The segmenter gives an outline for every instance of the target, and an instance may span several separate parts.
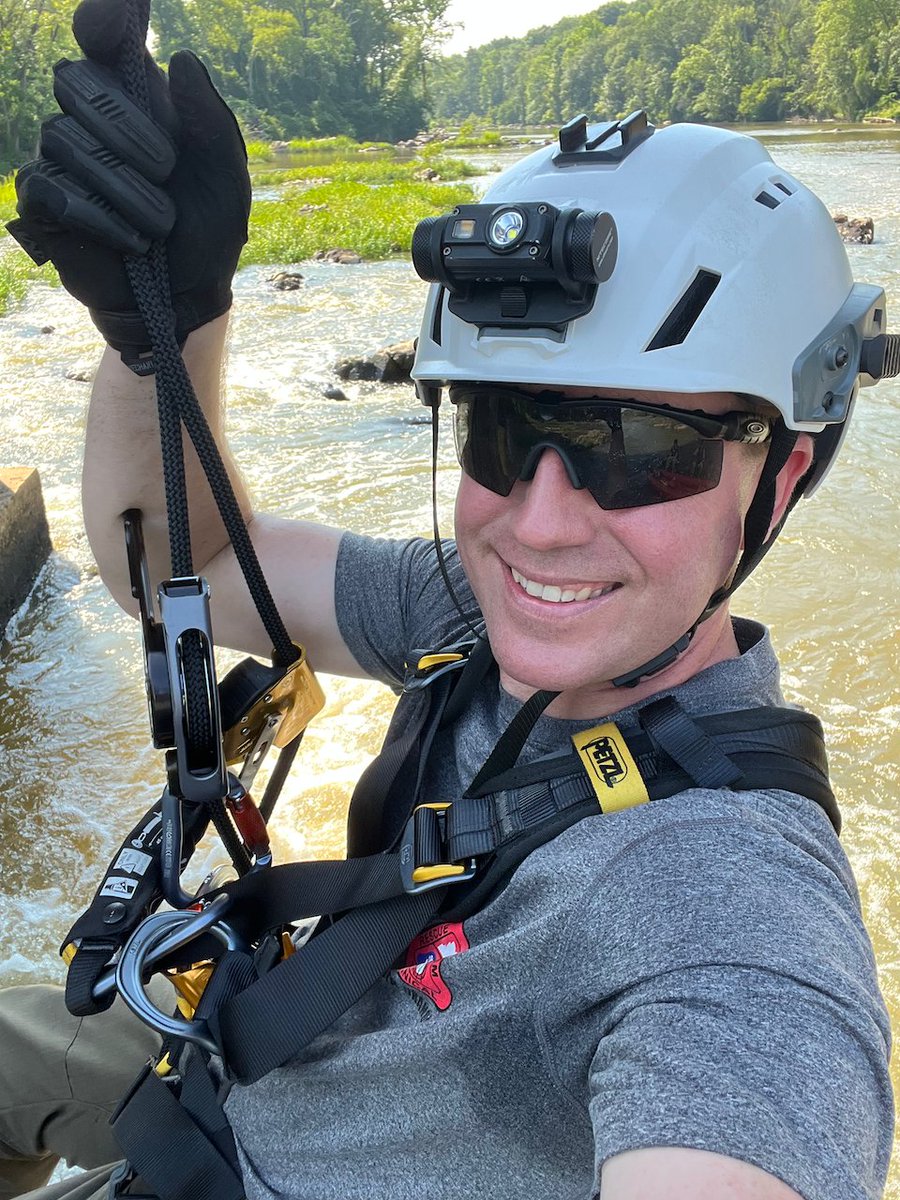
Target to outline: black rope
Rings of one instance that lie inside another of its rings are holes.
[[[296,661],[299,656],[276,607],[253,546],[229,478],[183,362],[175,333],[175,325],[164,245],[154,244],[145,259],[128,258],[126,265],[134,294],[153,346],[160,408],[167,408],[161,427],[173,574],[193,574],[180,423],[186,427],[209,484],[255,606],[271,640],[276,663],[285,667]],[[119,65],[126,91],[144,111],[149,111],[149,94],[144,66],[144,47],[149,17],[149,0],[127,0],[128,23],[124,49]]]
[[[274,662],[287,668],[300,654],[290,638],[266,582],[230,480],[195,393],[178,345],[164,244],[154,243],[145,257],[128,257],[124,265],[153,349],[172,575],[176,577],[193,575],[193,567],[182,433],[182,426],[187,430],[202,466],[257,611],[272,641]],[[182,639],[187,734],[194,753],[212,759],[219,748],[214,746],[209,693],[200,634],[188,633]],[[126,31],[119,68],[125,90],[144,112],[151,111],[145,64],[145,44],[149,20],[149,0],[126,0]],[[251,863],[247,852],[221,798],[209,805],[210,817],[237,870],[243,875]]]

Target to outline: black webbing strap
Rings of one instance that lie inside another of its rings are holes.
[[[440,719],[440,728],[448,727],[458,720],[468,706],[475,691],[495,662],[490,645],[486,637],[480,637],[475,643],[451,693]]]
[[[694,782],[696,786],[714,788],[735,787],[741,782],[742,772],[719,748],[673,697],[667,696],[641,707],[638,714],[640,722],[653,739]]]
[[[413,761],[414,753],[427,720],[435,710],[434,697],[424,691],[418,695],[418,710],[409,714],[409,723],[401,736],[387,745],[362,773],[353,791],[348,816],[348,853],[351,857],[381,849],[386,843],[384,832],[385,811],[389,797],[397,788],[408,792],[408,802],[412,802],[412,793],[418,764]],[[431,686],[440,688],[442,681],[438,680]],[[401,780],[401,774],[408,777]]]
[[[236,933],[249,940],[254,940],[264,933],[303,918],[341,913],[351,908],[376,904],[404,893],[398,854],[384,854],[345,860],[325,860],[285,864],[251,874],[221,888],[233,901],[226,920]]]
[[[148,1065],[110,1123],[115,1137],[124,1154],[158,1195],[166,1200],[244,1200],[244,1189],[240,1175],[231,1166],[217,1145],[204,1134],[174,1093],[173,1088]],[[222,1122],[226,1118],[219,1107]]]
[[[69,963],[66,981],[65,1000],[68,1009],[74,1016],[86,1016],[108,1009],[116,993],[96,1001],[93,989],[112,957],[146,916],[158,906],[161,896],[162,864],[162,829],[161,804],[158,800],[140,819],[123,840],[109,864],[89,906],[70,928],[63,942],[63,952],[72,945],[79,947]],[[208,826],[208,814],[194,806],[186,806],[183,811],[182,852],[186,859],[191,854]],[[143,868],[140,875],[134,869],[138,864]]]
[[[494,749],[473,780],[465,795],[473,797],[490,792],[493,779],[513,767],[535,724],[544,711],[559,693],[552,691],[543,690],[534,693],[523,705],[503,734]]]
[[[226,923],[239,938],[251,943],[296,921],[311,917],[337,915],[351,909],[365,910],[386,900],[406,895],[400,868],[400,855],[395,853],[344,860],[323,860],[286,864],[251,873],[216,890],[210,897],[226,894],[232,901],[225,915]],[[185,969],[192,963],[221,956],[221,945],[213,935],[207,933],[196,938],[163,960],[156,969]]]
[[[219,1041],[230,1077],[244,1084],[253,1083],[292,1058],[350,1008],[384,974],[439,910],[447,889],[439,887],[429,891],[397,897],[377,905],[351,911],[220,1009],[210,1023]]]
[[[101,942],[83,941],[69,965],[67,971],[64,996],[66,1008],[72,1015],[83,1017],[106,1011],[115,1000],[116,992],[112,989],[109,994],[98,999],[94,999],[93,990],[100,976],[109,964],[116,950],[121,947],[118,941]]]

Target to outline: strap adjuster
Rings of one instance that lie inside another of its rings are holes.
[[[446,862],[445,835],[446,812],[453,806],[448,802],[419,804],[413,811],[405,826],[400,845],[400,869],[403,886],[406,893],[415,894],[452,883],[464,882],[473,878],[478,867],[473,857],[463,863]]]

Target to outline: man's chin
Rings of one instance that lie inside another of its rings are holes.
[[[600,663],[591,669],[584,661],[566,663],[560,661],[560,655],[542,646],[540,652],[529,653],[520,649],[505,652],[503,647],[498,648],[491,642],[501,675],[501,681],[506,691],[524,700],[534,692],[542,690],[557,692],[588,689],[602,689],[609,685],[603,677],[604,668]]]

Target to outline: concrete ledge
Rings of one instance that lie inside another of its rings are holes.
[[[52,550],[38,470],[27,467],[0,468],[0,634],[9,620],[25,600],[43,564]]]

